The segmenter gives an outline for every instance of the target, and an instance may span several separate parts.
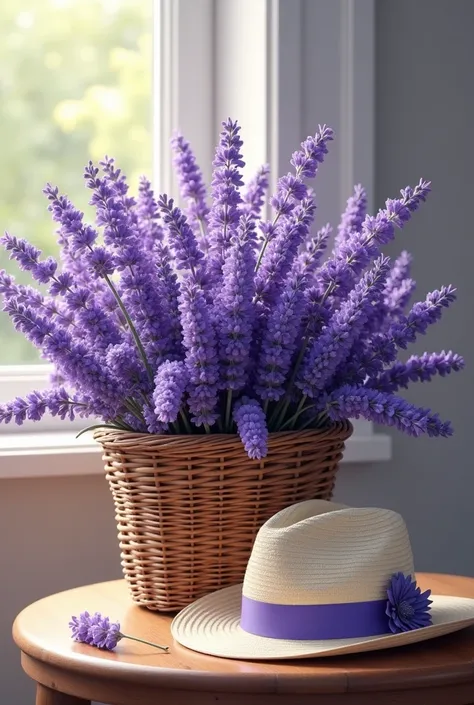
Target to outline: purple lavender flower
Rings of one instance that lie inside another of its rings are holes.
[[[122,272],[118,289],[119,294],[136,330],[145,351],[148,365],[151,369],[162,362],[174,349],[171,337],[171,322],[163,305],[163,298],[161,294],[161,287],[157,286],[148,267],[142,265],[135,267],[129,267]]]
[[[12,419],[20,426],[25,420],[38,421],[47,413],[60,418],[72,420],[77,416],[81,418],[91,415],[93,411],[89,404],[78,394],[72,395],[62,386],[52,390],[40,391],[33,391],[24,398],[16,398],[10,402],[0,405],[0,423],[8,424]]]
[[[412,256],[408,252],[404,250],[400,254],[394,261],[386,283],[385,292],[387,295],[392,291],[397,289],[406,279],[410,277],[411,267],[413,260]]]
[[[145,251],[152,252],[156,243],[161,242],[164,236],[163,228],[159,221],[159,211],[150,182],[145,176],[140,177],[136,212],[137,216],[137,224],[141,239],[142,246]]]
[[[90,162],[85,171],[86,184],[93,192],[90,203],[96,207],[97,221],[103,228],[105,244],[113,250],[115,264],[121,275],[117,290],[128,316],[127,322],[132,332],[136,332],[135,341],[138,348],[140,340],[144,351],[140,350],[142,356],[146,355],[148,368],[160,363],[170,351],[172,344],[170,338],[171,323],[162,307],[162,290],[156,283],[155,263],[148,253],[140,247],[140,239],[137,221],[132,210],[131,200],[126,197],[126,189],[122,177],[118,178],[116,173],[110,178],[110,168],[105,178],[98,177],[98,169]],[[113,287],[112,283],[108,280],[109,288]]]
[[[19,303],[27,303],[32,306],[42,315],[55,318],[56,322],[60,325],[66,327],[75,326],[74,317],[74,313],[67,307],[52,298],[46,298],[38,291],[30,286],[20,285],[16,284],[14,277],[1,270],[0,273],[0,294],[3,294],[5,301],[13,298]]]
[[[417,334],[424,334],[430,324],[437,322],[441,317],[443,309],[448,307],[456,298],[454,287],[448,286],[430,293],[424,302],[418,302],[412,308],[408,316],[400,316],[398,320],[389,326],[387,332],[375,333],[368,342],[357,340],[356,347],[352,352],[351,358],[343,372],[346,383],[363,383],[366,377],[377,377],[383,370],[384,366],[392,363],[396,358],[398,348],[406,349],[408,345],[416,340]]]
[[[174,200],[169,198],[165,195],[161,195],[158,202],[166,228],[168,237],[167,241],[174,254],[177,269],[184,269],[190,271],[197,281],[202,281],[201,269],[203,265],[203,254],[198,247],[196,239],[193,232],[181,210],[174,206]]]
[[[330,304],[321,297],[318,285],[308,287],[305,293],[305,300],[302,320],[304,325],[304,332],[305,338],[314,339],[319,336],[324,326],[327,325],[333,313]]]
[[[443,377],[448,375],[453,371],[458,371],[464,369],[465,363],[463,357],[455,353],[442,351],[441,353],[425,353],[421,356],[415,355],[411,356],[406,363],[396,362],[389,368],[376,377],[370,378],[365,386],[387,392],[394,392],[401,388],[408,388],[409,382],[429,382],[436,375]]]
[[[137,433],[145,433],[149,432],[147,426],[147,424],[144,418],[139,418],[135,413],[125,412],[121,417],[123,424],[126,428],[126,430],[130,430]]]
[[[165,361],[158,369],[154,380],[155,386],[153,393],[153,398],[154,410],[158,420],[164,423],[170,423],[176,420],[183,402],[184,394],[189,382],[189,376],[185,363],[176,361]]]
[[[51,256],[42,262],[39,261],[41,251],[23,239],[19,239],[6,233],[0,240],[0,241],[0,242],[10,254],[10,259],[16,260],[23,271],[30,271],[34,279],[41,283],[47,283],[53,278],[57,268],[57,263]]]
[[[203,425],[212,427],[218,416],[216,411],[219,382],[219,373],[216,338],[209,311],[203,291],[198,284],[189,279],[185,279],[181,285],[180,301],[179,305],[183,335],[183,343],[186,350],[186,365],[189,373],[188,400],[188,405],[192,415],[192,421],[197,426]]]
[[[397,353],[440,318],[441,312],[454,298],[454,288],[445,286],[404,312],[413,288],[409,256],[403,252],[388,273],[385,259],[378,260],[374,270],[366,271],[382,246],[393,238],[395,227],[402,227],[426,197],[430,184],[423,182],[403,190],[399,199],[389,199],[375,217],[365,216],[366,196],[359,186],[349,200],[339,228],[334,256],[320,264],[331,231],[327,225],[310,241],[309,234],[315,211],[314,194],[303,180],[314,177],[327,152],[333,131],[323,126],[315,136],[306,139],[290,161],[295,171],[280,177],[272,204],[274,219],[261,223],[261,212],[268,181],[268,167],[263,167],[240,196],[242,157],[238,124],[230,120],[224,123],[213,166],[212,207],[209,212],[203,178],[188,143],[179,134],[173,141],[178,179],[189,208],[189,221],[166,195],[156,201],[149,181],[142,178],[137,202],[129,193],[127,179],[111,158],[86,166],[85,177],[97,215],[95,227],[84,223],[84,214],[49,184],[45,190],[61,246],[61,269],[53,258],[41,260],[39,249],[7,234],[2,241],[13,258],[39,282],[48,284],[47,296],[0,271],[0,292],[15,326],[55,365],[55,389],[33,393],[0,406],[0,422],[38,420],[47,412],[65,418],[95,415],[123,430],[157,434],[178,432],[181,420],[204,426],[207,433],[219,418],[219,431],[232,432],[233,418],[250,456],[261,459],[266,451],[265,414],[270,401],[276,402],[271,414],[276,425],[311,423],[313,419],[294,413],[293,402],[304,413],[304,396],[312,396],[311,414],[320,426],[332,419],[361,415],[417,435],[448,436],[452,428],[428,410],[420,409],[388,393],[415,380],[426,381],[464,367],[464,360],[452,352],[411,357],[406,363],[395,362]],[[264,237],[257,258],[254,228],[258,225]],[[265,404],[241,396],[251,388]],[[290,407],[292,419],[284,419]]]
[[[113,255],[103,247],[95,247],[90,253],[86,253],[85,257],[90,267],[92,273],[94,277],[101,278],[111,275],[114,273],[116,267]]]
[[[388,331],[374,334],[368,342],[358,341],[347,366],[343,371],[346,383],[363,383],[366,377],[377,378],[384,371],[384,366],[389,365],[395,361],[397,354],[397,348],[407,349],[409,343],[414,343],[418,334],[425,334],[428,326],[438,321],[442,314],[443,309],[448,307],[456,299],[455,288],[448,286],[430,293],[424,302],[418,302],[412,308],[408,316],[400,316],[397,321],[388,326]]]
[[[314,178],[320,164],[324,161],[324,157],[328,152],[327,142],[332,141],[334,136],[333,130],[325,125],[320,125],[317,132],[314,137],[310,136],[301,143],[301,150],[294,152],[290,163],[295,167],[298,177]]]
[[[84,344],[74,342],[70,333],[52,321],[39,315],[30,307],[10,299],[5,304],[4,309],[10,316],[16,329],[22,332],[33,344],[42,349],[45,357],[54,363],[63,376],[85,393],[92,395],[97,401],[95,411],[109,419],[114,417],[120,404],[120,392],[114,379],[107,370],[103,368],[98,359]]]
[[[284,219],[280,232],[268,245],[255,278],[255,303],[273,304],[275,294],[286,277],[298,253],[298,248],[307,236],[314,217],[316,207],[313,199],[303,199],[301,204],[296,207],[291,217]]]
[[[139,234],[142,248],[146,254],[149,266],[148,281],[156,282],[156,287],[161,299],[161,316],[156,317],[159,325],[161,320],[165,321],[169,336],[169,356],[180,356],[182,352],[181,347],[181,328],[179,318],[178,303],[179,287],[176,275],[171,265],[172,261],[169,249],[164,243],[164,230],[160,218],[160,212],[150,182],[143,176],[140,181],[139,194],[136,210],[137,216],[137,230]]]
[[[32,287],[17,284],[14,276],[9,274],[4,270],[0,270],[0,293],[9,298],[15,297],[19,303],[31,302],[36,306],[42,306],[44,303],[44,296],[38,291]]]
[[[308,188],[303,182],[299,175],[295,175],[289,172],[284,176],[279,178],[277,185],[277,191],[276,195],[272,196],[270,200],[271,205],[279,217],[290,215],[299,202],[308,197]]]
[[[142,413],[145,423],[147,432],[153,434],[161,434],[165,433],[168,429],[168,424],[163,422],[159,420],[156,412],[152,404],[147,402],[144,405],[142,409]]]
[[[170,647],[160,645],[140,638],[124,634],[120,630],[120,626],[119,622],[111,622],[109,618],[103,616],[98,612],[91,615],[88,611],[80,613],[79,617],[72,616],[69,625],[71,631],[71,635],[74,640],[80,642],[102,649],[111,651],[115,649],[119,641],[125,638],[153,646],[167,652]]]
[[[214,168],[212,182],[212,205],[209,216],[209,236],[211,251],[211,258],[209,266],[211,276],[216,283],[220,280],[224,261],[232,238],[236,231],[239,218],[239,205],[241,201],[239,190],[243,183],[240,170],[244,165],[240,151],[243,144],[239,134],[240,128],[237,123],[229,119],[221,124],[223,128],[213,163]]]
[[[169,322],[170,336],[170,356],[179,358],[183,358],[182,335],[179,307],[179,298],[180,290],[178,278],[173,268],[173,260],[168,247],[160,242],[155,242],[154,246],[154,250],[156,261],[156,273],[162,294],[162,307]]]
[[[309,275],[315,272],[327,247],[332,230],[331,225],[327,224],[317,232],[316,236],[306,242],[304,250],[300,253],[298,258],[299,264],[299,269],[302,274]]]
[[[410,278],[406,278],[397,287],[392,289],[388,292],[386,291],[383,305],[384,305],[385,320],[388,322],[402,315],[416,287],[416,282]]]
[[[264,411],[256,400],[244,396],[234,407],[233,417],[236,424],[245,449],[251,459],[263,459],[267,454],[267,445],[268,433]]]
[[[404,250],[395,261],[392,266],[385,285],[383,300],[375,307],[367,330],[369,334],[374,332],[383,330],[388,328],[391,323],[404,313],[405,308],[409,301],[416,287],[415,281],[409,277],[410,274],[412,259],[411,255]]]
[[[319,130],[314,137],[310,136],[301,143],[301,149],[293,153],[291,163],[295,168],[295,175],[289,173],[278,180],[276,195],[270,201],[275,211],[275,215],[272,221],[268,221],[260,224],[260,228],[264,237],[264,241],[258,262],[259,266],[267,245],[279,232],[278,222],[281,217],[288,216],[294,209],[298,202],[310,196],[309,190],[303,182],[303,178],[314,178],[319,167],[328,151],[327,143],[333,139],[333,131],[325,125],[320,125]]]
[[[206,234],[210,209],[206,202],[207,195],[202,173],[197,163],[189,143],[179,134],[175,134],[170,142],[175,156],[173,161],[178,179],[181,196],[187,201],[187,213],[188,221],[195,234],[199,237],[201,246],[207,253],[208,245]]]
[[[351,351],[351,355],[344,367],[340,369],[334,380],[334,388],[347,384],[362,384],[368,378],[373,378],[378,376],[383,370],[385,366],[390,364],[395,360],[397,353],[397,348],[392,338],[382,333],[376,333],[371,338],[365,339],[361,337],[355,341]]]
[[[107,367],[111,374],[115,377],[117,385],[120,386],[122,394],[126,396],[133,396],[137,391],[145,394],[150,391],[150,384],[142,362],[139,358],[136,348],[129,336],[128,340],[109,346],[106,353],[105,359]]]
[[[421,589],[416,585],[416,581],[411,575],[405,576],[403,573],[399,572],[392,576],[387,592],[388,599],[387,601],[386,614],[389,619],[389,626],[392,633],[399,633],[430,626],[432,622],[430,611],[430,606],[432,602],[429,598],[431,594],[431,589],[421,593]]]
[[[325,409],[330,419],[337,421],[345,419],[363,417],[373,422],[395,427],[408,434],[416,437],[425,433],[431,436],[440,436],[447,437],[452,435],[452,428],[449,422],[442,422],[436,414],[432,414],[430,410],[416,407],[400,397],[364,387],[354,387],[347,385],[335,390],[330,394],[325,402]]]
[[[121,334],[116,321],[103,308],[101,299],[97,296],[97,288],[90,286],[91,281],[90,277],[82,278],[87,286],[77,286],[75,282],[76,276],[70,272],[66,271],[53,278],[49,291],[53,295],[61,294],[65,296],[68,307],[73,311],[80,311],[80,322],[84,329],[84,333],[89,340],[97,340],[97,344],[100,348],[105,350],[108,344],[115,344],[121,340]],[[69,244],[71,255],[82,258],[84,263],[88,264],[94,277],[100,276],[105,277],[114,271],[115,263],[109,251],[102,247],[92,247],[98,235],[95,230],[83,223],[83,214],[75,208],[66,197],[58,195],[58,190],[48,185],[45,192],[50,202],[49,208],[54,218],[61,226],[62,239]]]
[[[254,247],[253,247],[255,235],[254,222],[251,216],[241,216],[238,233],[234,236],[223,267],[222,287],[219,293],[219,301],[216,322],[217,326],[221,372],[221,385],[223,389],[238,391],[245,386],[247,379],[250,349],[255,312],[252,302],[254,291],[254,280],[253,276],[255,263]]]
[[[264,165],[259,169],[254,177],[248,183],[242,197],[241,212],[248,215],[257,221],[260,217],[264,202],[265,194],[269,185],[269,174],[270,170],[268,165]]]
[[[353,353],[349,364],[345,372],[346,380],[352,383],[364,381],[365,377],[375,377],[383,371],[384,366],[392,363],[396,358],[398,348],[406,349],[408,345],[416,340],[417,334],[424,334],[430,324],[437,322],[441,317],[443,309],[448,307],[456,298],[454,287],[448,286],[435,291],[429,294],[424,302],[418,302],[412,308],[408,316],[402,316],[388,327],[387,332],[375,333],[367,344],[359,341],[357,348]]]
[[[350,294],[347,300],[342,303],[340,309],[335,313],[322,333],[307,350],[296,384],[308,397],[317,397],[320,393],[330,382],[338,367],[348,357],[353,343],[367,319],[374,304],[380,299],[382,289],[389,267],[389,259],[381,257],[375,264],[374,268],[365,275]]]
[[[78,330],[86,340],[94,345],[95,349],[99,352],[104,352],[109,345],[119,343],[122,339],[122,335],[117,325],[106,312],[102,309],[101,305],[94,296],[93,292],[84,287],[77,287],[70,290],[65,294],[65,298],[68,310],[73,315],[78,326]]]
[[[326,297],[331,294],[340,297],[346,295],[351,288],[354,282],[371,260],[379,255],[381,245],[386,244],[394,238],[394,226],[402,228],[410,217],[412,212],[417,209],[420,202],[425,200],[430,190],[429,183],[421,180],[414,190],[408,187],[402,191],[402,198],[397,200],[387,200],[385,209],[380,210],[376,217],[366,216],[360,233],[354,230],[349,238],[339,246],[337,256],[329,259],[319,271],[318,276],[320,293]]]
[[[277,401],[285,392],[285,384],[290,368],[292,359],[296,349],[301,328],[301,321],[303,310],[304,289],[306,282],[306,275],[300,271],[296,263],[287,278],[283,291],[275,306],[269,314],[268,319],[262,333],[261,349],[256,369],[255,391],[263,401],[270,400]]]
[[[60,224],[60,233],[62,242],[67,241],[72,256],[77,256],[93,246],[97,240],[98,234],[96,230],[83,222],[84,214],[73,206],[66,196],[60,196],[57,188],[48,184],[44,190],[44,192],[50,202],[48,208],[52,214],[53,220]]]
[[[353,232],[360,232],[367,210],[367,195],[365,190],[360,184],[355,186],[353,195],[348,199],[345,211],[342,216],[341,220],[335,240],[334,252],[337,254],[340,246],[351,236]]]
[[[134,208],[136,204],[136,201],[134,197],[128,195],[128,191],[129,189],[125,175],[122,173],[121,169],[115,166],[115,160],[106,156],[99,162],[107,182],[112,189],[115,195],[119,197],[126,210],[130,213],[134,222],[136,223],[135,213]],[[87,179],[87,167],[85,171]],[[89,188],[93,188],[92,184]]]
[[[79,287],[87,288],[96,298],[98,304],[103,306],[108,293],[108,288],[104,281],[97,279],[86,266],[86,260],[82,257],[86,252],[88,257],[97,238],[97,231],[83,223],[83,213],[76,209],[65,196],[60,196],[57,188],[48,184],[44,190],[45,194],[50,202],[49,209],[53,215],[53,219],[60,224],[58,231],[59,236],[58,241],[63,271],[54,278],[50,285],[50,293],[54,296],[58,293],[65,295],[67,291],[74,284]],[[113,313],[115,319],[118,309],[117,302],[114,301],[114,309],[107,308],[109,313]]]
[[[449,285],[429,293],[425,301],[416,303],[406,317],[401,317],[399,321],[393,324],[389,329],[388,336],[392,338],[397,346],[406,349],[408,343],[414,342],[417,334],[425,334],[428,326],[438,321],[441,317],[443,309],[448,307],[456,298],[456,289]]]
[[[90,161],[84,172],[84,177],[87,186],[93,193],[89,203],[96,208],[96,221],[98,226],[103,226],[104,244],[111,247],[116,254],[126,246],[135,242],[137,234],[129,214],[127,205],[122,198],[122,193],[118,193],[115,182],[107,176],[103,177],[99,176],[99,169]]]

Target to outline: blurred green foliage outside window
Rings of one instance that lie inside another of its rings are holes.
[[[90,158],[96,162],[105,155],[113,156],[126,174],[134,192],[140,174],[151,175],[152,153],[152,0],[5,0],[0,7],[0,229],[28,239],[47,255],[58,255],[56,235],[42,190],[46,182],[54,184],[93,219],[82,175],[83,168]],[[15,332],[6,314],[0,311],[0,364],[38,363],[39,354],[21,335]],[[0,266],[16,276],[20,283],[30,283],[29,277],[21,273],[2,250],[0,257]]]

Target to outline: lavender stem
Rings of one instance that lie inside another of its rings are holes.
[[[169,646],[163,645],[158,644],[153,642],[136,637],[121,633],[121,638],[124,638],[139,642],[147,645],[155,647],[162,650],[166,652],[169,652]]]

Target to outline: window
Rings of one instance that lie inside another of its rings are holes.
[[[262,163],[271,163],[273,181],[287,170],[289,157],[302,138],[314,131],[318,122],[326,122],[335,128],[338,138],[318,185],[321,221],[336,221],[353,184],[361,180],[371,193],[373,173],[373,28],[374,0],[358,0],[355,14],[355,0],[145,0],[24,0],[0,8],[0,89],[3,93],[0,108],[0,132],[4,149],[0,187],[0,223],[17,235],[26,237],[50,254],[55,252],[54,231],[41,190],[47,180],[55,183],[87,211],[87,199],[80,172],[89,157],[96,160],[108,153],[116,157],[134,185],[139,174],[153,172],[157,190],[176,193],[169,155],[169,136],[177,126],[191,142],[208,181],[220,121],[231,115],[241,122],[249,173]],[[0,350],[0,401],[47,384],[47,374],[31,346],[11,331],[11,323],[0,312],[0,333],[9,343]],[[389,447],[387,436],[373,436],[371,423],[358,423],[352,454],[354,460],[376,460],[388,457]],[[25,424],[22,428],[0,427],[0,434],[19,430],[38,431],[38,424]],[[59,427],[57,419],[41,422],[41,430]]]
[[[97,161],[107,153],[115,156],[133,184],[137,184],[139,173],[151,173],[152,81],[152,0],[24,0],[2,3],[0,9],[0,133],[2,140],[2,157],[0,165],[0,220],[3,227],[20,237],[26,237],[47,255],[58,255],[55,232],[42,190],[46,182],[51,182],[67,193],[80,208],[88,212],[88,195],[82,181],[81,171],[89,158]],[[22,336],[14,331],[6,313],[0,313],[0,336],[5,343],[0,348],[0,365],[39,363],[38,351]],[[2,250],[0,257],[0,266],[16,276],[19,283],[30,283],[30,278],[19,271]]]

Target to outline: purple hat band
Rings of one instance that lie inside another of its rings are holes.
[[[285,605],[262,602],[243,596],[240,626],[246,632],[265,637],[295,640],[324,640],[357,638],[382,635],[390,632],[386,611],[387,599],[362,602],[334,604],[304,605]]]

